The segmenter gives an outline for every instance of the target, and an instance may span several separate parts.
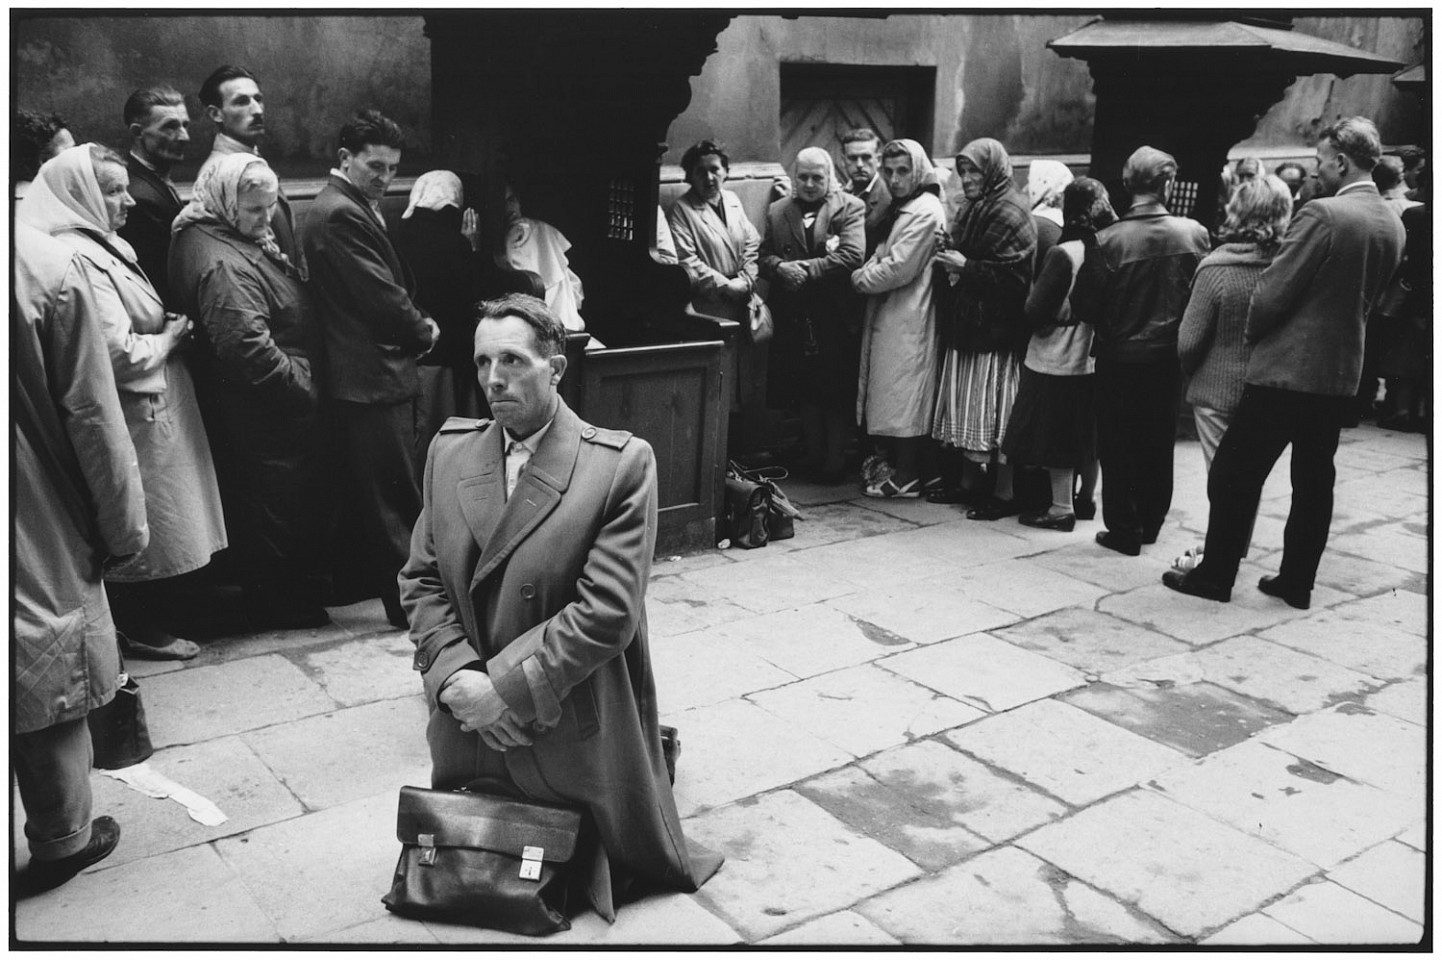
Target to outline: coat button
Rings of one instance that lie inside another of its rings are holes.
[[[533,599],[536,595],[536,587],[532,584],[528,583],[522,585],[520,589],[521,596],[527,600]]]
[[[582,437],[589,440],[595,436],[597,432],[596,428],[592,426],[587,426],[582,432]]]
[[[426,670],[429,664],[429,659],[426,654],[418,652],[415,659],[416,668],[423,671]]]

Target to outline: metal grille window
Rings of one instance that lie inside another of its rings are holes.
[[[1190,217],[1194,215],[1198,192],[1198,183],[1194,181],[1183,180],[1177,179],[1174,183],[1168,207],[1168,212],[1175,216]]]
[[[636,191],[634,181],[624,178],[612,179],[609,189],[607,238],[627,241],[633,240],[636,234],[636,216],[635,205]]]

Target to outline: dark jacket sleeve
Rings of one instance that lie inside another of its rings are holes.
[[[1053,246],[1048,252],[1039,274],[1026,300],[1025,315],[1029,328],[1038,329],[1051,325],[1057,325],[1069,318],[1068,298],[1073,282],[1074,270],[1072,258],[1060,246]]]
[[[382,244],[388,242],[378,226],[361,220],[369,215],[351,204],[333,206],[322,224],[315,225],[321,233],[312,255],[323,259],[327,282],[335,284],[335,289],[346,291],[345,301],[348,311],[368,329],[377,343],[397,346],[412,356],[422,353],[431,345],[425,315],[416,307],[404,286],[396,281]],[[318,265],[310,264],[314,272]]]
[[[810,280],[817,280],[829,275],[844,272],[848,274],[862,265],[865,249],[865,210],[859,199],[843,195],[843,204],[830,218],[829,231],[840,239],[837,248],[822,257],[800,261]]]
[[[232,382],[254,388],[258,395],[291,407],[307,407],[317,395],[309,358],[288,354],[275,343],[268,324],[270,308],[259,278],[222,260],[200,277],[197,294],[199,316],[194,318],[205,330],[221,374]]]

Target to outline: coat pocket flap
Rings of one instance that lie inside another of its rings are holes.
[[[541,848],[544,861],[559,863],[568,862],[575,853],[582,820],[579,810],[460,791],[445,791],[406,786],[400,792],[396,838],[403,844],[480,849],[522,858],[527,848]]]

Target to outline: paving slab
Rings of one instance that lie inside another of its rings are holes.
[[[933,551],[920,549],[906,533],[893,534],[822,546],[800,552],[790,557],[795,562],[802,563],[816,575],[838,581],[852,583],[869,591],[909,586],[940,571],[957,567],[957,562],[936,555]],[[966,521],[953,521],[942,525],[955,537],[961,537],[960,529]]]
[[[1276,920],[1261,913],[1254,913],[1228,925],[1210,936],[1199,941],[1200,946],[1216,947],[1297,945],[1301,946],[1316,945],[1313,941]]]
[[[445,945],[506,945],[524,948],[616,947],[630,945],[674,945],[687,947],[729,945],[740,943],[740,936],[725,923],[697,902],[693,895],[662,894],[619,906],[614,924],[609,923],[588,907],[582,908],[571,920],[571,929],[539,938],[467,926],[429,921],[419,924]]]
[[[929,804],[925,798],[895,789],[875,778],[861,767],[853,765],[830,772],[795,786],[795,790],[859,833],[879,841],[930,872],[958,862],[989,848],[993,843],[957,824],[946,806]]]
[[[1424,638],[1402,630],[1374,623],[1363,623],[1332,610],[1323,610],[1260,632],[1258,636],[1382,680],[1395,681],[1426,676],[1429,645]]]
[[[1428,571],[1429,555],[1427,538],[1404,530],[1399,523],[1390,523],[1381,526],[1368,528],[1360,532],[1346,533],[1329,539],[1327,548],[1345,554],[1371,559],[1418,573],[1424,573]]]
[[[1098,610],[1197,646],[1266,628],[1301,616],[1305,613],[1257,591],[1255,585],[1259,577],[1250,563],[1244,563],[1228,603],[1219,603],[1178,593],[1162,585],[1159,572],[1154,582],[1144,587],[1103,598],[1097,605]],[[1318,585],[1313,592],[1313,607],[1320,607],[1351,598]]]
[[[1065,607],[1084,604],[1088,606],[1106,593],[1105,589],[1091,583],[1036,564],[1029,558],[1000,561],[984,565],[964,568],[955,574],[948,573],[929,578],[923,583],[936,586],[938,591],[955,590],[969,596],[983,598],[989,604],[1017,614],[1022,617],[1035,617]]]
[[[1429,608],[1426,593],[1398,589],[1367,598],[1342,603],[1335,606],[1335,612],[1340,615],[1368,623],[1384,624],[1423,637],[1428,636],[1429,622]]]
[[[1151,740],[1174,748],[1193,757],[1200,757],[1244,741],[1257,732],[1272,725],[1291,721],[1292,715],[1208,683],[1122,688],[1099,682],[1064,695],[1059,699]]]
[[[1334,500],[1350,504],[1365,505],[1365,510],[1395,519],[1412,519],[1427,516],[1428,500],[1426,495],[1404,485],[1395,486],[1378,482],[1377,477],[1364,477],[1337,484],[1334,490]]]
[[[212,801],[228,818],[224,824],[208,827],[192,819],[182,805],[171,799],[152,798],[98,772],[91,775],[95,812],[108,814],[121,823],[123,840],[105,863],[115,865],[202,843],[301,815],[304,811],[299,801],[239,737],[227,737],[198,744],[175,747],[159,751],[146,762],[150,769]]]
[[[861,757],[982,718],[985,712],[869,664],[824,674],[802,682],[750,695],[746,698],[781,718],[783,722],[806,730],[857,757]]]
[[[1084,606],[1072,606],[1038,617],[987,631],[994,636],[1011,644],[1043,655],[1052,660],[1067,664],[1089,676],[1098,676],[1102,673],[1165,656],[1182,653],[1190,649],[1189,645],[1126,621]]]
[[[904,520],[919,526],[955,522],[964,519],[967,507],[959,505],[935,504],[928,501],[924,497],[910,500],[901,499],[868,498],[863,495],[851,501],[855,505]]]
[[[685,747],[677,772],[674,792],[681,817],[799,781],[820,772],[842,766],[853,759],[849,753],[747,701],[735,700],[662,716],[661,722],[678,728]]]
[[[1114,895],[1183,936],[1198,937],[1232,921],[1295,886],[1316,871],[1316,866],[1167,798],[1145,791],[1134,791],[1090,807],[1061,822],[1045,826],[1019,839],[1017,844],[1079,878]]]
[[[310,810],[323,809],[384,791],[397,792],[402,785],[430,786],[430,756],[424,735],[429,712],[421,695],[403,699],[381,701],[275,726],[245,735],[245,741],[275,774]]]
[[[344,707],[414,695],[423,689],[422,675],[412,668],[415,647],[405,632],[380,634],[321,649],[298,651],[288,657],[325,690],[334,701]]]
[[[1190,767],[1170,770],[1151,781],[1148,786],[1179,802],[1327,869],[1398,833],[1415,819],[1417,809],[1408,799],[1351,780],[1261,742],[1251,741],[1217,753]]]
[[[856,902],[917,876],[921,872],[913,863],[874,840],[852,830],[808,800],[789,790],[714,810],[687,823],[687,834],[727,856],[724,868],[703,887],[698,896],[752,943],[801,922],[849,907]]]
[[[826,605],[913,643],[926,644],[987,630],[1016,622],[1018,615],[986,602],[952,582],[937,583],[934,578],[923,578],[908,584],[858,592],[829,601]]]
[[[847,910],[827,915],[805,923],[791,930],[760,940],[757,947],[798,947],[827,945],[838,946],[898,946],[899,941],[856,912]]]
[[[1369,444],[1339,444],[1333,463],[1338,466],[1347,466],[1365,474],[1380,474],[1401,468],[1414,469],[1418,461],[1414,457],[1378,449]]]
[[[17,904],[14,916],[14,936],[23,943],[76,942],[120,944],[279,942],[280,934],[247,884],[217,854],[212,845],[202,844],[109,868],[86,871],[59,888]],[[123,824],[121,844],[126,843]]]
[[[776,554],[762,559],[720,567],[713,567],[680,575],[677,579],[706,588],[739,606],[757,613],[768,613],[798,608],[856,591],[861,584],[817,570],[789,554]]]
[[[1041,700],[945,734],[945,739],[963,751],[1011,773],[1072,805],[1084,805],[1159,775],[1165,770],[1190,762],[1185,754],[1144,738],[1069,705],[1050,700]]]
[[[314,937],[298,938],[292,942],[309,946],[332,945],[339,947],[367,945],[383,945],[400,944],[434,946],[441,943],[423,923],[389,914],[382,917],[342,929],[327,931]]]
[[[1418,923],[1425,922],[1427,859],[1423,852],[1394,840],[1385,842],[1334,868],[1327,874],[1330,880]]]
[[[1395,589],[1404,589],[1419,593],[1426,592],[1426,575],[1375,560],[1327,550],[1323,555],[1317,573],[1317,581],[1327,586],[1356,597],[1367,597]]]
[[[1322,882],[1305,885],[1284,899],[1266,908],[1264,913],[1323,945],[1387,944],[1417,944],[1424,933],[1421,926],[1335,883]]]
[[[648,614],[653,609],[665,611],[654,632],[664,636],[669,634],[664,628],[667,616],[673,621],[679,620],[684,633],[702,627],[715,626],[756,616],[756,612],[732,602],[730,589],[723,581],[714,586],[702,586],[675,576],[654,579],[648,584],[647,597]],[[729,571],[737,565],[729,562],[726,566],[699,568],[716,576]]]
[[[1397,836],[1397,840],[1415,849],[1425,852],[1427,848],[1426,837],[1427,824],[1424,820],[1415,824],[1407,830]]]
[[[762,658],[734,636],[713,628],[706,628],[695,632],[676,636],[659,636],[654,633],[649,637],[652,663],[659,706],[662,712],[674,712],[733,699],[742,695],[795,682],[797,677]]]
[[[1287,725],[1271,728],[1258,736],[1261,741],[1311,761],[1335,772],[1420,802],[1424,792],[1426,762],[1428,755],[1427,732],[1424,728],[1384,714],[1376,713],[1361,705],[1343,703],[1332,709],[1301,718]],[[1386,749],[1378,749],[1379,744],[1386,744]]]
[[[328,933],[387,916],[380,899],[388,890],[401,847],[396,838],[397,789],[216,842],[215,847],[227,866],[238,875],[284,940],[323,939]],[[432,940],[428,933],[417,930],[417,943]]]
[[[715,634],[797,678],[806,678],[827,672],[870,662],[899,649],[906,649],[912,644],[906,639],[881,630],[827,604],[815,604],[755,617],[717,628]]]
[[[732,562],[722,550],[706,549],[691,554],[656,557],[653,562],[651,575],[653,581],[659,578],[715,566],[723,566]]]
[[[284,657],[269,654],[220,665],[196,667],[147,679],[144,690],[147,723],[152,741],[157,748],[178,744],[195,743],[328,712],[337,706],[318,684]],[[263,698],[264,710],[255,709],[258,697]]]
[[[1127,591],[1158,582],[1163,572],[1170,568],[1173,555],[1154,550],[1134,558],[1122,556],[1097,545],[1092,538],[1088,537],[1028,558],[1035,564],[1099,586],[1110,592]]]
[[[862,761],[859,766],[891,791],[901,802],[917,805],[929,812],[946,817],[996,844],[1045,823],[1060,819],[1070,811],[1064,804],[1035,790],[1017,778],[1006,775],[938,741],[929,740],[882,753]]]
[[[790,540],[775,542],[787,544],[798,550],[912,529],[916,524],[886,513],[869,509],[859,504],[843,502],[814,505],[802,508],[803,518],[794,522],[795,536]]]
[[[1163,658],[1102,675],[1102,681],[1118,686],[1145,688],[1168,682],[1178,685],[1206,681],[1298,715],[1314,711],[1338,702],[1357,701],[1383,686],[1380,680],[1295,650],[1251,636],[1241,636],[1186,654]]]
[[[862,903],[857,910],[906,944],[1072,945],[1167,943],[1173,938],[1121,904],[1032,855],[1012,847],[1002,847],[940,873]]]
[[[974,634],[889,657],[881,663],[887,669],[989,713],[996,713],[1086,684],[1085,676],[1072,668],[1043,656],[1014,646],[987,634]]]
[[[1363,704],[1369,708],[1423,726],[1427,725],[1427,711],[1430,700],[1426,680],[1416,679],[1400,683],[1391,684],[1364,699]]]

